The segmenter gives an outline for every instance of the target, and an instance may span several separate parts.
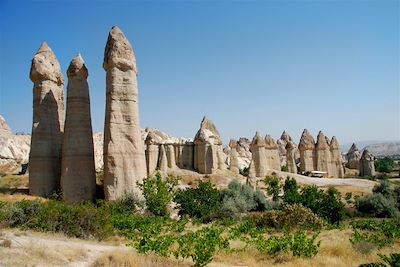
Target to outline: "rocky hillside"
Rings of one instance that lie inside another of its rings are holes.
[[[365,149],[368,149],[373,155],[377,157],[392,156],[400,155],[400,141],[396,141],[398,142],[389,142],[374,144],[366,146]]]

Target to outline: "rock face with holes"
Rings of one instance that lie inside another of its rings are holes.
[[[40,196],[48,196],[60,187],[61,155],[62,137],[64,126],[64,94],[63,87],[64,81],[59,63],[54,53],[46,43],[43,43],[33,58],[30,71],[30,78],[34,85],[33,90],[33,122],[31,140],[31,146],[29,158],[29,186],[30,194]]]
[[[63,194],[63,199],[69,203],[78,203],[84,201],[90,201],[94,199],[96,191],[96,182],[94,156],[93,135],[91,121],[89,89],[87,79],[88,75],[88,71],[79,53],[71,62],[67,71],[68,79],[66,117],[64,134],[63,138],[61,174],[61,187]]]
[[[287,164],[288,172],[293,173],[297,173],[296,156],[296,146],[292,141],[288,141],[285,148],[286,154]]]
[[[122,198],[128,194],[133,194],[140,195],[140,191],[136,183],[141,181],[147,176],[144,144],[141,137],[138,104],[137,72],[135,56],[131,45],[125,36],[118,27],[113,27],[109,34],[105,50],[103,67],[106,72],[106,106],[104,136],[104,190],[106,200],[116,200]]]
[[[217,169],[224,170],[225,168],[225,157],[223,152],[222,143],[219,133],[215,126],[213,122],[204,117],[201,123],[200,128],[196,134],[194,140],[194,169],[202,174],[210,174],[215,173]]]
[[[357,147],[355,143],[353,143],[346,155],[347,163],[348,168],[353,169],[359,169],[359,162],[361,158],[361,154]]]
[[[304,129],[298,147],[300,155],[300,171],[303,172],[310,172],[315,170],[314,163],[314,156],[315,142],[313,138],[310,134],[307,129]]]
[[[330,171],[329,175],[330,177],[339,178],[343,178],[344,176],[344,170],[342,157],[339,144],[335,136],[333,136],[330,142],[330,151],[331,155],[330,156],[331,160],[330,167]]]
[[[373,155],[367,150],[369,149],[366,149],[364,150],[359,163],[359,175],[362,176],[374,176],[376,175],[374,163],[375,159]]]

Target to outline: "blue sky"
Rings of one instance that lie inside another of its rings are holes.
[[[322,129],[327,136],[336,135],[340,143],[367,140],[400,140],[400,1],[187,1],[34,1],[0,0],[0,114],[4,116],[14,131],[30,132],[32,120],[32,83],[29,79],[30,61],[43,41],[47,41],[59,60],[64,74],[72,58],[80,51],[89,70],[93,131],[103,131],[105,100],[105,73],[102,67],[104,49],[108,33],[113,25],[118,25],[134,46],[139,71],[139,98],[141,127],[154,127],[175,136],[194,137],[204,114],[214,121],[224,141],[242,136],[252,138],[256,130],[277,138],[286,129],[297,141],[305,127],[315,136]]]

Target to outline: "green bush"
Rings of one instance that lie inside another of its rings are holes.
[[[399,212],[396,208],[394,202],[392,198],[388,198],[380,193],[376,193],[365,197],[359,198],[356,201],[356,206],[357,210],[363,213],[368,214],[374,217],[388,218],[393,217],[399,217]]]
[[[168,215],[168,211],[167,207],[171,202],[173,198],[173,189],[177,182],[176,178],[172,177],[167,177],[164,181],[161,176],[161,175],[158,171],[154,177],[149,177],[144,179],[142,183],[138,183],[139,188],[141,189],[144,197],[147,209],[155,215],[159,216],[163,216]]]
[[[109,215],[104,209],[98,208],[93,203],[85,203],[74,205],[69,205],[59,201],[51,200],[46,202],[32,201],[28,201],[24,200],[19,202],[2,206],[0,213],[4,221],[12,227],[20,227],[26,229],[33,229],[41,231],[60,232],[70,236],[85,238],[96,237],[94,238],[102,239],[112,234],[113,230],[109,222]]]
[[[263,211],[271,209],[271,205],[270,205],[261,191],[255,190],[251,187],[245,184],[240,184],[238,181],[234,180],[229,183],[227,190],[223,192],[223,202],[221,210],[221,213],[226,216],[235,217],[242,213],[250,211]]]
[[[291,229],[304,230],[318,230],[323,228],[326,224],[326,222],[313,213],[310,209],[305,207],[300,204],[296,204],[290,205],[288,204],[283,206],[282,210],[274,210],[265,212],[261,212],[253,213],[249,214],[247,218],[255,223],[255,227],[271,227],[276,229],[293,230]]]
[[[377,159],[375,162],[375,167],[376,171],[380,172],[389,173],[393,170],[394,164],[394,160],[388,157],[386,157],[382,159]]]
[[[178,205],[180,210],[179,213],[181,215],[186,215],[206,221],[211,220],[214,215],[219,211],[222,205],[222,200],[220,191],[214,187],[214,185],[210,182],[206,182],[200,181],[197,188],[190,188],[183,190],[178,190],[175,195],[174,200]]]
[[[298,232],[292,235],[287,233],[282,236],[272,236],[267,239],[260,235],[256,241],[256,246],[259,251],[264,252],[270,255],[275,255],[282,252],[287,253],[291,252],[293,256],[300,257],[304,257],[311,258],[317,254],[320,246],[320,242],[316,242],[316,238],[318,237],[318,233],[314,234],[312,237],[308,238],[305,232]]]
[[[300,199],[301,197],[299,193],[299,189],[297,183],[297,181],[293,178],[287,177],[284,184],[283,188],[284,192],[283,200],[288,204],[301,203]]]
[[[268,176],[264,179],[264,182],[267,186],[267,191],[269,195],[272,195],[272,200],[275,201],[279,201],[280,187],[279,183],[280,181],[279,177],[273,176],[272,177]]]
[[[382,180],[378,185],[375,185],[372,191],[376,194],[380,193],[381,194],[385,197],[388,198],[393,198],[393,193],[390,187],[390,183],[386,180]]]

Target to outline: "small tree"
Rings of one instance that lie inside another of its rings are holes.
[[[158,171],[154,177],[149,177],[144,179],[142,183],[138,183],[139,188],[141,189],[146,202],[147,209],[155,215],[159,216],[163,216],[168,215],[167,205],[171,203],[173,196],[173,190],[177,182],[177,178],[173,177],[167,177],[164,181],[161,176],[161,175]]]
[[[393,170],[394,164],[394,160],[388,157],[386,157],[382,159],[377,159],[375,162],[375,167],[376,171],[380,172],[389,173]]]
[[[270,196],[271,194],[273,198],[271,199],[274,201],[278,201],[280,192],[279,178],[275,176],[271,177],[267,176],[264,180],[264,181],[267,186],[267,191]]]
[[[300,199],[300,195],[298,191],[298,186],[296,180],[293,178],[287,177],[287,179],[285,181],[283,189],[284,189],[284,194],[283,198],[286,203],[292,204],[297,203],[301,203]]]

